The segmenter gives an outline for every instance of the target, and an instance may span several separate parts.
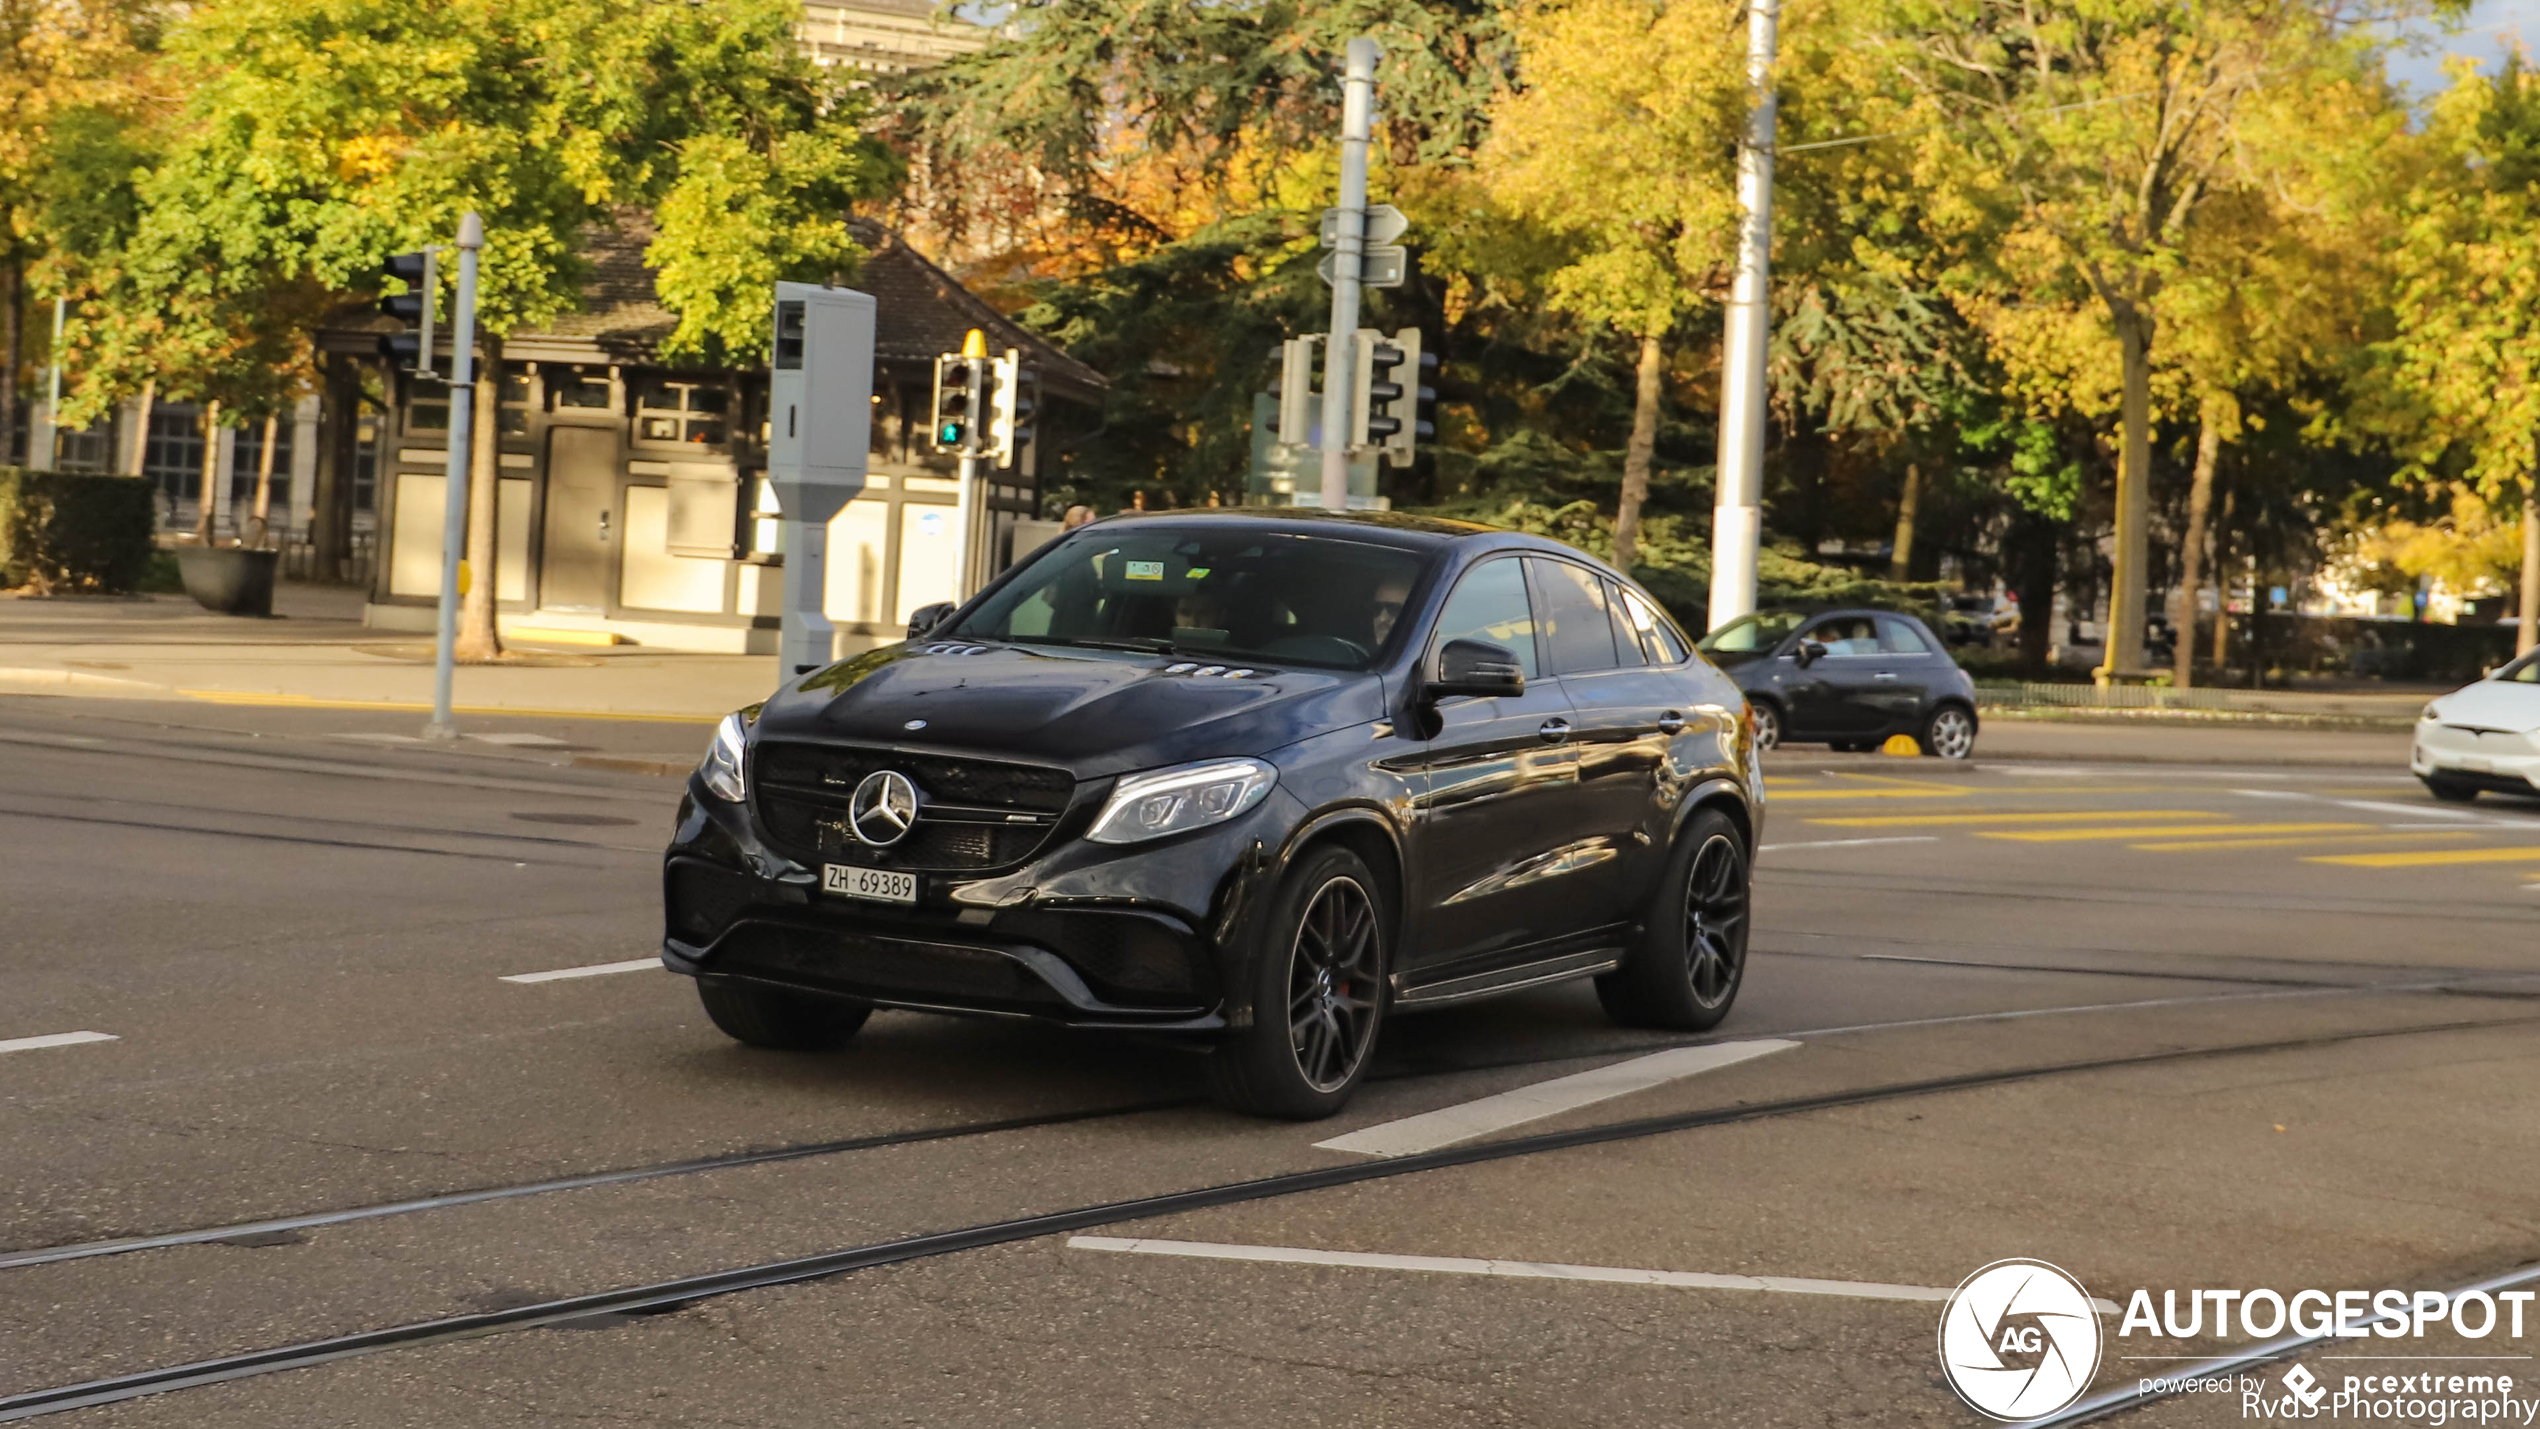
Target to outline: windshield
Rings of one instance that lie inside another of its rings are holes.
[[[1178,653],[1213,661],[1365,668],[1387,644],[1422,563],[1422,557],[1401,549],[1324,537],[1240,529],[1213,530],[1177,524],[1075,537],[1034,562],[950,632],[947,638]]]
[[[1713,631],[1697,642],[1697,648],[1707,653],[1750,653],[1770,650],[1780,644],[1806,618],[1802,612],[1768,611],[1742,616]]]

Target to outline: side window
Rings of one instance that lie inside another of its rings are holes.
[[[1535,622],[1519,560],[1508,558],[1488,561],[1465,573],[1450,595],[1438,620],[1435,645],[1460,638],[1481,640],[1511,649],[1529,682],[1538,677]]]
[[[1639,632],[1632,623],[1621,588],[1610,580],[1603,582],[1603,591],[1612,626],[1612,633],[1619,664],[1626,667],[1638,666],[1647,662],[1646,648]]]
[[[2540,683],[2540,652],[2523,658],[2520,662],[2500,671],[2495,678],[2499,680],[2531,684]]]
[[[1618,664],[1612,622],[1605,605],[1603,583],[1591,572],[1567,562],[1529,557],[1526,562],[1533,572],[1543,604],[1541,610],[1550,661],[1555,675],[1580,673],[1613,668]]]
[[[1830,657],[1874,656],[1882,652],[1875,623],[1870,616],[1841,616],[1823,620],[1808,631],[1807,638],[1822,643]]]
[[[1878,619],[1882,640],[1882,647],[1887,653],[1910,656],[1926,656],[1936,652],[1917,622],[1903,617],[1882,616]]]
[[[1621,611],[1635,635],[1645,648],[1652,664],[1677,664],[1685,660],[1689,653],[1680,637],[1667,620],[1635,591],[1621,590]]]

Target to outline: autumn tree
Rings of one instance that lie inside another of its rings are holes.
[[[212,399],[265,400],[305,371],[307,331],[332,308],[368,292],[386,255],[450,238],[465,211],[481,213],[487,233],[478,297],[483,343],[467,540],[474,580],[461,638],[470,658],[495,657],[495,424],[504,338],[579,306],[585,272],[579,241],[597,224],[649,223],[657,290],[679,319],[665,355],[706,360],[755,357],[762,344],[770,282],[844,278],[861,256],[846,227],[848,205],[883,188],[890,165],[862,132],[859,94],[801,53],[788,0],[724,0],[705,6],[634,0],[227,0],[195,8],[169,38],[170,57],[192,88],[165,154],[141,184],[141,217],[91,325],[81,400],[89,409],[159,373]]]

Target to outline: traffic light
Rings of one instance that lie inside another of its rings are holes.
[[[1028,420],[1036,405],[1037,373],[1023,366],[1018,349],[1008,349],[1006,355],[993,362],[990,400],[988,405],[986,437],[982,452],[996,467],[1012,469],[1019,464],[1021,452],[1032,440],[1032,428]]]
[[[979,428],[989,364],[983,356],[947,355],[937,357],[935,372],[932,438],[936,450],[974,456],[978,450]]]
[[[1437,391],[1427,382],[1439,367],[1438,355],[1423,350],[1422,334],[1417,327],[1407,327],[1396,332],[1392,345],[1404,354],[1402,377],[1410,389],[1406,398],[1396,400],[1391,413],[1401,425],[1383,443],[1387,461],[1398,468],[1411,466],[1419,442],[1434,437]]]
[[[381,266],[382,276],[403,282],[405,292],[381,298],[379,310],[405,326],[405,330],[382,335],[377,347],[392,367],[430,376],[436,369],[434,346],[434,311],[437,281],[437,246],[388,258]]]

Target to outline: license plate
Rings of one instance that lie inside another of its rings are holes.
[[[824,865],[823,892],[867,900],[912,905],[917,902],[918,886],[916,874],[845,865]]]

